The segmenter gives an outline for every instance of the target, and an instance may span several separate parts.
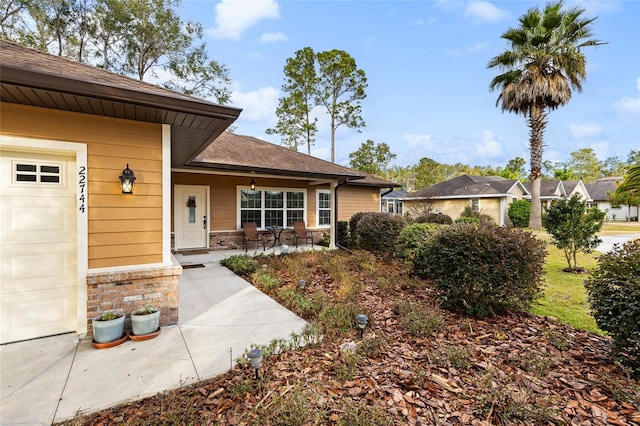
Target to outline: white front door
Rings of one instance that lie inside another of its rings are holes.
[[[187,249],[208,248],[209,244],[208,232],[209,226],[208,220],[209,190],[209,186],[178,185],[174,185],[174,227],[175,249],[178,250]]]
[[[77,294],[78,290],[77,265],[77,222],[75,172],[75,156],[45,154],[3,150],[0,154],[1,167],[0,192],[0,317],[0,344],[61,333],[75,331],[78,323],[77,314]]]

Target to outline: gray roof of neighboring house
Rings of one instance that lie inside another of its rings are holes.
[[[192,162],[188,164],[188,168],[202,168],[220,171],[248,173],[260,173],[272,175],[302,177],[316,179],[336,179],[342,182],[348,181],[350,185],[381,187],[388,187],[400,186],[395,183],[342,166],[253,137],[225,132],[217,138],[199,155]]]
[[[3,102],[133,120],[161,124],[171,124],[172,143],[171,148],[172,166],[180,166],[188,162],[237,119],[242,109],[216,104],[212,102],[172,91],[168,89],[58,56],[53,55],[5,41],[0,41],[0,98]]]
[[[594,201],[607,201],[610,199],[610,195],[616,190],[618,183],[622,182],[624,178],[622,177],[610,177],[599,179],[593,182],[585,183],[585,185],[591,197]]]
[[[485,197],[500,196],[508,193],[515,186],[520,185],[524,193],[526,190],[518,180],[511,180],[493,176],[475,176],[467,174],[418,190],[408,193],[404,198],[408,199],[415,198],[461,198],[466,196],[473,197]]]
[[[391,192],[385,194],[383,198],[387,199],[388,198],[390,199],[401,198],[407,195],[407,191],[397,190],[395,190]]]
[[[541,180],[540,183],[541,183],[540,196],[543,197],[551,197],[558,196],[557,192],[560,192],[560,195],[564,195],[565,191],[562,181],[556,180]],[[527,180],[524,185],[528,192],[531,192],[531,182]]]

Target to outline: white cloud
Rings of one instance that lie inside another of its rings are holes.
[[[263,33],[260,38],[259,41],[262,43],[269,43],[276,42],[287,41],[289,40],[287,36],[282,32],[272,32],[270,33]]]
[[[483,22],[491,23],[494,22],[498,22],[509,18],[508,12],[495,6],[494,4],[483,0],[478,0],[469,3],[466,8],[465,14]]]
[[[242,108],[241,119],[245,121],[251,121],[251,122],[272,120],[275,115],[275,111],[277,106],[280,93],[278,89],[269,86],[250,92],[241,92],[237,90],[232,91],[230,104],[236,107]]]
[[[627,97],[625,96],[619,100],[614,103],[614,107],[619,114],[633,118],[636,117],[640,117],[640,97],[636,98]],[[636,78],[636,87],[639,92],[640,90],[640,78]]]
[[[464,52],[459,49],[454,49],[447,52],[449,56],[455,56],[457,57],[462,56],[466,53],[467,54],[471,54],[481,52],[488,50],[489,45],[484,42],[476,42],[475,44],[468,46],[464,48]]]
[[[499,156],[502,154],[503,150],[502,144],[498,141],[495,135],[492,131],[488,130],[484,130],[482,137],[482,142],[474,145],[476,155],[483,158],[494,158]]]
[[[431,158],[438,162],[448,164],[462,163],[469,164],[477,164],[490,163],[504,153],[504,145],[491,130],[485,130],[481,137],[473,136],[465,136],[441,139],[429,134],[406,134],[402,136],[405,143],[402,152],[398,152],[398,163],[416,164],[419,159],[425,157]]]
[[[265,19],[274,19],[279,17],[279,4],[273,0],[223,0],[215,5],[215,9],[216,13],[215,26],[207,31],[211,36],[218,39],[237,39],[249,28],[255,25]]]
[[[570,129],[572,137],[577,138],[591,138],[599,136],[602,132],[602,127],[598,125],[594,124],[580,124],[570,123]]]

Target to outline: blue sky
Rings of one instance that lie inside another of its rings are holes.
[[[284,79],[283,68],[287,59],[306,45],[317,51],[341,49],[353,56],[368,78],[367,98],[361,103],[366,126],[361,132],[341,127],[336,134],[336,162],[348,166],[348,155],[367,139],[388,144],[397,156],[392,165],[414,165],[425,156],[442,163],[504,166],[509,159],[519,156],[528,160],[528,128],[523,117],[503,112],[494,104],[499,93],[489,91],[489,83],[498,71],[485,68],[489,60],[508,46],[500,36],[508,28],[517,26],[519,17],[532,7],[544,7],[546,2],[522,1],[366,1],[184,0],[178,12],[183,18],[201,22],[210,56],[229,67],[233,83],[231,104],[244,109],[236,125],[236,132],[279,143],[279,135],[266,135],[265,130],[276,123],[275,111]],[[575,92],[569,104],[551,113],[546,133],[544,160],[565,161],[573,151],[583,148],[593,148],[601,161],[614,155],[625,161],[630,150],[640,150],[640,1],[579,1],[589,17],[598,16],[593,25],[594,36],[609,44],[584,49],[589,63],[582,93]],[[330,136],[327,116],[318,110],[319,130],[311,155],[330,160]],[[566,1],[564,6],[575,6],[575,2]]]

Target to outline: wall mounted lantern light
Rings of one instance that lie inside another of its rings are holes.
[[[255,190],[256,186],[256,184],[253,178],[252,177],[250,184],[250,188],[251,190]]]
[[[121,176],[119,178],[121,182],[122,192],[124,194],[133,194],[134,181],[136,180],[134,173],[129,167],[128,162],[126,167],[123,171]]]

